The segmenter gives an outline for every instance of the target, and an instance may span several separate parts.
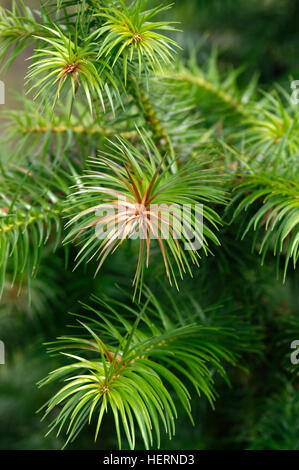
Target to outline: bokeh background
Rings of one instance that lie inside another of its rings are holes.
[[[46,375],[56,365],[56,359],[49,358],[42,344],[65,332],[65,325],[69,322],[67,311],[75,312],[79,309],[77,299],[87,300],[91,292],[99,293],[104,289],[108,294],[113,281],[125,276],[125,259],[116,266],[112,262],[105,268],[101,277],[95,280],[86,272],[77,270],[75,283],[72,274],[65,271],[62,256],[44,258],[41,269],[45,273],[34,283],[32,305],[28,306],[25,288],[18,297],[16,289],[6,288],[0,306],[0,338],[5,338],[7,363],[0,367],[0,449],[61,449],[62,440],[54,436],[44,437],[47,428],[35,411],[49,398],[51,390],[38,388],[35,383]],[[266,88],[277,82],[287,87],[291,78],[299,79],[299,1],[293,0],[176,0],[174,8],[168,15],[180,22],[183,32],[177,37],[187,57],[189,49],[196,49],[200,61],[204,62],[213,48],[218,50],[220,68],[225,69],[228,65],[245,68],[241,79],[245,82],[255,73],[259,74],[261,84]],[[261,445],[254,442],[255,415],[244,393],[247,381],[242,375],[233,391],[224,386],[214,412],[204,400],[194,405],[197,421],[194,429],[184,416],[178,424],[176,437],[173,443],[163,441],[162,448],[199,449],[235,448],[239,449]],[[284,287],[275,278],[275,269],[269,266],[269,284],[263,279],[263,287],[258,280],[259,264],[248,268],[262,292],[263,308],[272,313],[276,295],[283,304],[280,308],[291,309],[298,304],[295,279],[289,280]],[[2,107],[2,120],[5,119],[5,109],[18,106],[14,93],[23,93],[24,79],[30,48],[18,58],[6,77],[0,77],[6,83],[6,105]],[[81,449],[109,449],[116,448],[112,424],[107,418],[101,438],[96,445],[92,446],[93,429],[85,430],[71,447]],[[280,380],[264,385],[266,362],[262,367],[257,365],[256,372],[265,396],[265,387],[275,387]],[[299,416],[298,400],[292,389],[287,398],[291,416]],[[298,425],[291,420],[281,426],[294,427],[294,439],[289,446],[299,448]],[[24,0],[25,4],[33,8],[39,5],[38,1]],[[0,0],[0,6],[10,8],[11,0]],[[283,396],[273,406],[282,406]],[[260,293],[256,292],[257,299]]]

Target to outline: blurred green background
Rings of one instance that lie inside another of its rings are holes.
[[[59,449],[63,442],[53,436],[43,437],[47,430],[46,423],[41,423],[36,411],[52,393],[49,389],[38,390],[35,383],[56,365],[55,360],[46,355],[43,343],[65,331],[65,326],[69,321],[66,311],[78,311],[77,299],[87,300],[91,292],[99,294],[103,288],[107,294],[113,282],[124,279],[125,261],[115,266],[111,263],[97,280],[93,280],[88,273],[77,271],[75,276],[65,271],[58,255],[55,259],[46,257],[42,264],[45,274],[33,286],[33,303],[28,307],[25,291],[18,297],[16,290],[7,287],[0,305],[0,338],[5,338],[7,360],[5,366],[0,366],[0,449]],[[188,48],[198,48],[198,59],[203,62],[213,47],[217,48],[221,67],[225,68],[228,64],[245,69],[242,80],[246,80],[256,72],[260,74],[260,82],[266,87],[278,82],[287,86],[291,77],[299,79],[299,36],[298,32],[299,16],[299,2],[294,0],[177,0],[173,10],[167,13],[173,19],[179,21],[183,32],[177,38],[184,49],[183,54],[188,55]],[[242,448],[253,445],[250,438],[251,410],[247,406],[247,416],[243,414],[244,397],[237,386],[233,391],[223,387],[215,412],[211,410],[204,399],[194,407],[194,416],[200,418],[195,428],[183,417],[178,424],[176,437],[173,443],[163,441],[162,448]],[[11,69],[7,77],[0,77],[6,84],[6,105],[2,108],[14,106],[16,102],[12,92],[23,92],[26,66],[25,60],[30,54],[30,50],[21,55]],[[71,448],[86,449],[95,448],[111,449],[116,447],[112,425],[108,419],[104,427],[105,431],[96,445],[92,444],[93,429],[85,430]],[[294,289],[295,281],[291,280],[283,289],[279,283],[273,285],[275,270],[270,267],[271,288],[266,287],[262,294],[264,308],[272,312],[273,294],[279,292],[286,305],[293,302],[295,297]],[[7,0],[0,0],[1,6],[10,8],[11,2]],[[24,0],[31,8],[40,4],[36,1]],[[263,383],[265,370],[257,370],[258,376]],[[297,416],[298,401],[294,400],[292,411]],[[189,288],[199,289],[195,279],[195,284],[188,284]],[[258,261],[251,274],[259,271]],[[288,400],[296,393],[291,389]],[[42,300],[44,295],[47,299],[46,304]],[[57,274],[60,281],[57,288]]]

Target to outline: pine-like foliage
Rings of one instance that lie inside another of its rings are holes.
[[[219,240],[211,228],[217,229],[221,219],[211,206],[212,203],[221,203],[225,201],[219,177],[207,167],[208,163],[203,158],[195,157],[171,171],[173,166],[178,166],[178,162],[167,159],[161,155],[153,142],[144,138],[141,133],[144,147],[138,150],[127,141],[122,140],[112,145],[111,152],[90,161],[94,168],[87,173],[78,186],[78,191],[70,196],[70,208],[75,214],[68,224],[72,227],[67,236],[66,241],[83,237],[83,246],[77,255],[79,263],[96,257],[98,262],[97,273],[106,258],[128,239],[138,239],[139,251],[136,273],[133,282],[137,286],[142,281],[144,267],[149,265],[151,240],[156,239],[161,251],[167,275],[171,284],[172,278],[176,282],[175,264],[182,278],[186,270],[192,275],[190,263],[198,264],[200,246],[207,255],[209,239],[219,245]],[[204,216],[203,228],[198,217]],[[189,233],[192,233],[193,241],[189,242]],[[190,248],[186,253],[184,248],[188,243]],[[182,210],[184,204],[188,207]],[[80,208],[87,208],[80,212]]]
[[[298,131],[299,105],[294,105],[288,89],[280,85],[258,87],[258,72],[250,78],[239,69],[223,66],[215,48],[181,50],[182,40],[171,5],[143,0],[64,0],[41,3],[40,9],[30,8],[24,1],[13,0],[11,9],[0,8],[0,65],[6,72],[21,53],[27,53],[29,59],[24,93],[18,97],[18,109],[4,109],[0,151],[0,337],[8,346],[4,385],[0,386],[0,430],[5,428],[12,405],[6,390],[14,390],[19,361],[23,365],[20,380],[32,366],[38,368],[24,380],[24,395],[30,395],[34,382],[39,381],[36,404],[45,414],[40,424],[31,400],[24,416],[31,414],[36,434],[50,429],[45,441],[32,439],[27,445],[41,448],[78,447],[181,448],[298,448],[298,392],[297,387],[298,365],[290,363],[291,342],[299,339],[298,316],[299,201]],[[25,447],[19,427],[7,433],[7,442],[19,441],[19,447]],[[69,310],[77,320],[68,332]],[[50,357],[40,345],[47,341]],[[20,416],[21,403],[14,408]]]
[[[68,437],[66,443],[75,439],[80,431],[95,415],[97,421],[95,439],[97,439],[104,414],[110,409],[113,413],[119,446],[121,447],[121,422],[131,449],[135,448],[135,428],[137,423],[146,448],[154,444],[153,437],[156,436],[156,445],[160,446],[160,428],[162,424],[165,431],[171,438],[175,432],[176,406],[172,397],[174,392],[192,421],[190,401],[189,384],[194,387],[198,395],[205,394],[212,404],[215,398],[212,373],[226,374],[220,361],[234,362],[234,355],[226,349],[225,344],[228,339],[233,344],[236,340],[231,330],[224,328],[203,326],[197,323],[194,315],[183,319],[167,314],[157,300],[149,292],[145,304],[137,310],[110,299],[95,299],[99,307],[95,309],[85,306],[88,312],[95,312],[95,318],[90,319],[85,315],[80,315],[80,322],[87,335],[61,337],[51,350],[65,351],[65,355],[74,362],[52,372],[40,385],[45,385],[55,380],[65,378],[67,384],[48,402],[46,416],[59,405],[62,407],[60,413],[54,420],[50,430],[58,429],[58,435],[66,424]],[[136,320],[132,323],[125,317],[128,310]]]

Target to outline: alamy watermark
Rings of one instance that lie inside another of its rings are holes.
[[[294,349],[290,356],[291,363],[294,365],[298,365],[299,363],[299,340],[295,340],[290,344],[291,349]]]
[[[5,104],[5,86],[4,82],[0,80],[0,105]]]
[[[111,242],[127,238],[131,239],[150,240],[154,239],[159,240],[169,240],[167,239],[180,240],[183,242],[184,250],[199,250],[203,244],[203,208],[202,204],[153,204],[145,205],[141,203],[135,203],[125,198],[119,198],[118,200],[102,205],[102,207],[95,211],[96,219],[94,224],[96,237],[100,240],[111,240]]]
[[[0,365],[6,364],[5,363],[5,347],[4,342],[0,340]]]
[[[291,95],[291,103],[294,105],[299,104],[299,80],[293,80],[290,85],[293,91]]]

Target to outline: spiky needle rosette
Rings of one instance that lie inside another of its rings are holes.
[[[206,159],[193,158],[176,168],[166,155],[162,156],[151,140],[140,134],[145,149],[140,150],[124,139],[118,138],[118,143],[111,143],[112,152],[98,158],[89,160],[93,168],[81,179],[76,191],[71,196],[69,205],[74,215],[68,223],[69,232],[65,242],[80,240],[83,244],[77,256],[77,264],[95,259],[98,263],[96,274],[107,257],[120,247],[128,238],[136,241],[139,245],[139,255],[133,284],[137,287],[143,277],[144,267],[149,265],[151,242],[155,242],[159,245],[168,279],[176,284],[177,271],[182,279],[187,270],[192,275],[191,264],[198,265],[201,247],[206,255],[209,251],[208,240],[220,244],[214,232],[221,220],[211,205],[224,202],[225,198],[219,179],[213,170],[208,169]]]
[[[97,15],[107,21],[97,30],[97,38],[104,38],[99,53],[99,57],[105,60],[113,53],[114,60],[112,66],[122,57],[125,82],[127,77],[127,69],[128,61],[132,62],[137,56],[139,73],[145,68],[161,67],[161,65],[170,63],[174,52],[179,47],[174,40],[156,31],[160,30],[177,31],[177,29],[173,26],[174,22],[162,21],[158,22],[148,21],[164,11],[169,9],[173,5],[161,6],[148,10],[143,10],[149,1],[132,1],[128,7],[123,0],[119,0],[120,8],[103,8]]]
[[[110,298],[101,299],[93,298],[96,303],[95,308],[83,304],[88,313],[93,315],[92,320],[87,313],[80,314],[80,336],[76,327],[72,335],[58,338],[56,342],[51,344],[50,353],[60,352],[68,363],[50,373],[39,385],[47,385],[53,382],[61,387],[44,406],[46,418],[53,416],[53,409],[56,412],[49,426],[49,433],[55,430],[58,436],[63,433],[67,436],[65,446],[76,439],[83,427],[95,420],[95,441],[100,435],[104,428],[103,418],[108,411],[112,412],[120,449],[124,433],[131,449],[135,449],[138,430],[147,449],[153,446],[155,439],[159,449],[161,433],[165,432],[170,439],[175,433],[175,421],[177,417],[177,402],[179,402],[193,423],[191,411],[191,391],[193,387],[199,396],[206,396],[212,406],[216,396],[214,381],[215,373],[219,374],[228,382],[224,364],[235,364],[235,355],[226,346],[227,342],[234,345],[237,340],[231,329],[202,325],[200,320],[195,324],[194,311],[185,309],[186,319],[179,319],[174,309],[167,311],[148,289],[143,306],[129,306]],[[127,321],[124,316],[129,308],[136,321]]]
[[[49,99],[49,94],[53,88],[55,92],[53,103],[54,107],[65,84],[69,82],[71,86],[73,97],[75,97],[79,88],[82,88],[86,97],[91,113],[92,111],[92,100],[98,97],[104,110],[105,108],[104,99],[103,95],[106,94],[113,108],[112,96],[108,87],[108,82],[118,92],[117,84],[111,73],[111,69],[109,65],[101,60],[96,60],[96,52],[90,36],[85,39],[84,44],[79,44],[79,38],[77,32],[73,41],[70,36],[66,36],[62,30],[54,24],[52,28],[44,26],[43,28],[49,35],[49,37],[36,36],[41,42],[41,48],[34,50],[33,63],[30,65],[27,79],[31,86],[28,91],[37,90],[35,98],[41,96],[43,100]]]

